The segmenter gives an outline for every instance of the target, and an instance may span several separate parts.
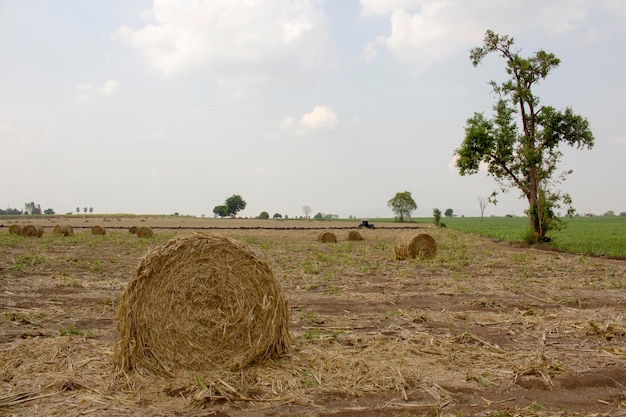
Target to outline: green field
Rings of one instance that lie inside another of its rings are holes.
[[[612,257],[626,259],[626,217],[575,217],[562,219],[567,226],[562,230],[549,232],[547,236],[552,239],[547,245],[553,248],[579,254]],[[442,222],[449,228],[466,232],[474,233],[499,239],[510,242],[523,241],[529,225],[527,217],[487,217],[483,219],[466,217],[454,217],[452,218],[442,218]],[[423,223],[433,223],[433,218],[412,218],[411,221]]]

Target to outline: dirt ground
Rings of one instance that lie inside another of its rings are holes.
[[[28,224],[30,219],[0,217],[0,415],[33,416],[335,416],[340,417],[412,416],[626,416],[626,262],[525,248],[427,225],[376,224],[377,230],[360,230],[364,241],[347,241],[347,235],[358,223],[299,221],[218,220],[181,217],[73,215],[68,218],[51,216],[30,221],[45,226],[41,239],[8,235],[10,224]],[[113,365],[113,346],[117,337],[114,311],[140,257],[149,249],[181,234],[195,232],[221,233],[246,242],[271,264],[289,305],[293,345],[290,354],[236,373],[218,372],[201,376],[184,372],[169,379],[139,372],[120,374]],[[399,235],[429,233],[439,245],[434,260],[395,260],[394,245]],[[127,230],[132,226],[151,226],[156,234],[148,239],[138,238]],[[339,242],[324,244],[315,241],[320,230],[332,230]],[[54,235],[55,224],[72,224],[75,236]],[[107,228],[106,236],[92,236],[91,227],[98,225]]]

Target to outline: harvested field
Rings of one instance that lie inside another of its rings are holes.
[[[320,246],[316,238],[322,230],[357,228],[357,223],[194,219],[188,218],[70,216],[61,222],[73,226],[73,237],[46,233],[38,240],[9,234],[6,220],[0,232],[0,414],[14,415],[163,416],[330,416],[353,417],[394,416],[553,416],[626,415],[626,262],[516,247],[447,229],[435,229],[427,225],[410,232],[430,234],[437,242],[437,256],[431,260],[395,260],[394,246],[399,236],[408,232],[394,228],[396,224],[377,224],[377,229],[360,231],[365,239]],[[183,370],[169,377],[133,372],[117,373],[112,355],[117,336],[115,316],[123,293],[141,257],[164,241],[200,229],[212,230],[250,244],[270,265],[288,303],[292,344],[289,354],[239,370],[196,373]],[[150,239],[138,239],[127,230],[139,222],[159,231]],[[91,236],[92,224],[106,224],[106,236]],[[48,232],[60,221],[53,218],[40,222]]]

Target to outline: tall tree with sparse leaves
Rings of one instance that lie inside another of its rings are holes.
[[[410,217],[411,212],[417,209],[417,205],[412,197],[411,193],[408,191],[397,193],[393,198],[388,201],[388,207],[396,214],[398,221],[403,222],[405,219]]]
[[[494,81],[489,82],[498,100],[493,108],[494,114],[490,120],[481,113],[476,113],[467,121],[464,140],[459,148],[455,150],[456,165],[461,175],[470,175],[478,172],[481,163],[486,164],[488,175],[494,177],[500,187],[492,193],[489,201],[496,204],[496,196],[513,188],[519,189],[528,202],[527,212],[534,241],[546,240],[546,232],[561,226],[554,210],[565,205],[570,216],[574,212],[570,195],[555,189],[572,170],[557,173],[557,166],[562,156],[560,145],[591,149],[595,143],[587,119],[573,113],[572,109],[557,110],[549,106],[543,106],[533,90],[561,61],[553,54],[540,50],[526,59],[519,55],[519,51],[513,49],[514,38],[487,30],[483,46],[471,49],[470,58],[475,67],[489,54],[496,53],[505,60],[508,79],[500,84]]]

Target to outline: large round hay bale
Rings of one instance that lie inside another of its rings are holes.
[[[133,226],[129,228],[129,233],[132,234],[137,234],[138,228],[137,226]]]
[[[40,225],[27,224],[29,225],[24,226],[22,230],[22,234],[23,236],[32,237],[40,237],[43,235],[44,231],[43,227]]]
[[[290,338],[288,330],[289,314],[281,289],[268,263],[259,258],[255,251],[244,243],[222,235],[196,232],[188,235],[179,236],[150,250],[140,261],[125,291],[117,312],[118,339],[114,351],[115,362],[121,370],[140,369],[170,375],[177,370],[186,370],[199,373],[221,369],[235,370],[289,350]]]
[[[138,228],[136,234],[138,237],[143,238],[148,238],[152,237],[153,233],[153,231],[151,227],[145,226],[141,226],[143,227]]]
[[[97,225],[92,227],[91,232],[92,235],[100,235],[98,236],[106,235],[106,230],[104,227]]]
[[[320,232],[317,238],[317,241],[323,243],[336,243],[337,239],[336,235],[332,232],[328,231],[324,231]]]
[[[348,233],[348,240],[351,241],[359,241],[364,240],[364,239],[358,231],[354,230],[353,230]]]
[[[395,248],[396,259],[414,259],[418,257],[422,259],[431,259],[435,257],[437,252],[437,246],[435,240],[429,234],[420,234],[416,236],[412,235],[406,235],[399,237],[396,243]]]
[[[74,235],[73,228],[69,225],[62,225],[56,224],[53,230],[54,234],[66,236],[72,236]]]
[[[9,227],[9,234],[18,235],[18,236],[22,236],[22,228],[20,225],[14,224]]]

